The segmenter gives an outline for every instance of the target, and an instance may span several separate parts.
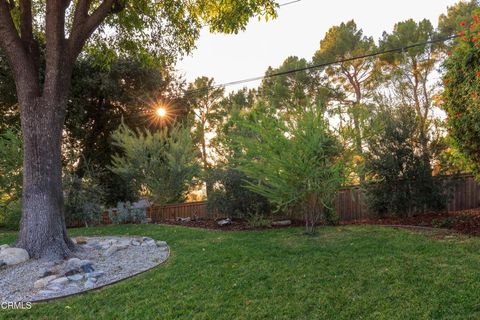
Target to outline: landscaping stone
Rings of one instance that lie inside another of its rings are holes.
[[[76,237],[75,239],[75,243],[79,245],[82,245],[87,244],[87,239],[84,237]]]
[[[92,279],[90,279],[87,281],[86,282],[84,286],[85,289],[90,289],[94,288],[95,284],[94,280],[93,282]]]
[[[282,220],[278,221],[274,221],[272,222],[272,226],[287,226],[292,224],[292,221],[290,220]]]
[[[58,278],[50,282],[50,284],[55,285],[63,285],[69,282],[69,279],[66,277],[61,277],[59,278]]]
[[[110,247],[105,251],[104,256],[108,256],[107,257],[112,255],[118,251],[123,250],[128,248],[128,246],[126,245],[117,245],[115,244]]]
[[[223,219],[218,221],[217,223],[219,226],[223,226],[228,225],[232,223],[231,219],[227,218],[228,219]]]
[[[85,277],[81,274],[77,274],[69,276],[66,278],[71,281],[79,281],[83,279]]]
[[[181,217],[179,217],[178,216],[177,221],[182,222],[189,222],[193,219],[191,217],[187,217],[183,218]]]
[[[131,243],[131,245],[136,246],[140,246],[141,244],[142,243],[136,240],[132,240]]]
[[[85,273],[93,272],[94,270],[93,266],[91,261],[87,260],[82,260],[80,264],[80,268],[84,274]]]
[[[105,273],[104,271],[98,271],[89,273],[86,274],[87,278],[98,278],[102,277]]]
[[[0,260],[2,261],[7,265],[15,265],[26,261],[29,260],[29,256],[28,252],[24,249],[20,248],[4,248],[0,253]]]
[[[56,275],[52,275],[40,279],[34,282],[34,288],[36,288],[37,289],[46,287],[49,282],[57,278],[57,276]]]
[[[0,245],[0,251],[4,250],[5,249],[9,248],[11,247],[7,244],[3,244],[5,245]]]
[[[86,245],[79,246],[79,250],[73,252],[76,256],[67,260],[51,262],[40,259],[32,259],[20,264],[0,267],[0,301],[34,301],[59,297],[91,289],[121,280],[149,269],[166,260],[168,256],[168,247],[165,241],[157,241],[148,237],[85,237]],[[139,242],[135,247],[131,242]],[[109,255],[104,254],[108,251],[113,253]]]
[[[156,241],[156,243],[157,247],[162,248],[168,248],[167,242],[165,241]]]

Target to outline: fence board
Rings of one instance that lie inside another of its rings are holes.
[[[447,205],[446,210],[451,212],[456,211],[480,208],[480,185],[471,174],[464,174],[464,175],[445,177],[449,181],[447,190],[444,191],[449,194],[449,199]],[[337,214],[342,221],[365,219],[374,216],[369,210],[365,202],[365,196],[361,189],[357,187],[350,187],[339,191],[336,198],[335,205]],[[179,218],[207,218],[207,201],[194,202],[179,204],[174,204],[162,206],[152,206],[147,209],[147,216],[154,222],[158,222],[166,220],[175,220]],[[102,213],[101,224],[111,224],[108,212]],[[220,217],[218,212],[213,212],[213,218]],[[83,225],[79,223],[71,223],[70,227]]]

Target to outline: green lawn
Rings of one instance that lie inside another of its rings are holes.
[[[480,238],[454,237],[439,239],[431,235],[379,227],[342,227],[320,228],[316,237],[302,236],[302,230],[297,228],[256,232],[223,232],[168,226],[146,225],[131,225],[72,230],[71,235],[143,235],[168,241],[173,252],[167,263],[142,275],[101,290],[49,303],[35,305],[28,311],[0,311],[0,319],[193,319],[480,319]],[[14,233],[0,233],[0,244],[14,240]]]

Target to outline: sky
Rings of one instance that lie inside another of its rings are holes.
[[[417,21],[428,18],[436,28],[438,21],[438,17],[459,0],[315,0],[303,0],[281,7],[278,11],[278,18],[267,22],[252,18],[246,30],[235,35],[215,34],[209,33],[207,29],[202,30],[196,49],[177,64],[177,72],[189,82],[200,76],[206,76],[215,78],[216,84],[220,84],[263,75],[269,66],[279,67],[288,56],[296,56],[310,60],[314,53],[318,50],[320,41],[331,26],[354,19],[358,27],[363,29],[365,35],[372,36],[377,42],[384,31],[391,32],[395,23],[412,18]],[[239,89],[245,85],[251,88],[259,86],[260,80],[246,84],[227,87],[228,92]],[[277,0],[281,4],[292,0]]]

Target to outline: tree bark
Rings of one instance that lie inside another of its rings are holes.
[[[38,70],[39,52],[38,47],[33,35],[33,16],[31,0],[20,0],[20,35],[15,25],[10,11],[14,8],[8,5],[16,3],[0,0],[0,46],[5,52],[14,76],[18,100],[21,110],[21,119],[24,147],[22,206],[22,217],[17,245],[26,249],[33,258],[57,259],[69,256],[74,248],[74,244],[67,236],[63,207],[61,144],[67,99],[70,86],[73,65],[87,40],[109,14],[124,8],[115,0],[103,0],[90,15],[89,10],[92,2],[88,0],[78,0],[74,12],[73,22],[69,38],[65,38],[65,22],[66,10],[72,1],[66,0],[47,0],[45,4],[45,37],[46,47],[44,80],[42,88]]]
[[[48,101],[44,97],[26,101],[21,104],[21,119],[24,144],[23,185],[22,198],[23,212],[21,222],[18,246],[26,249],[31,257],[38,258],[57,259],[69,256],[74,249],[74,244],[67,236],[63,207],[61,148],[62,132],[66,101]]]

